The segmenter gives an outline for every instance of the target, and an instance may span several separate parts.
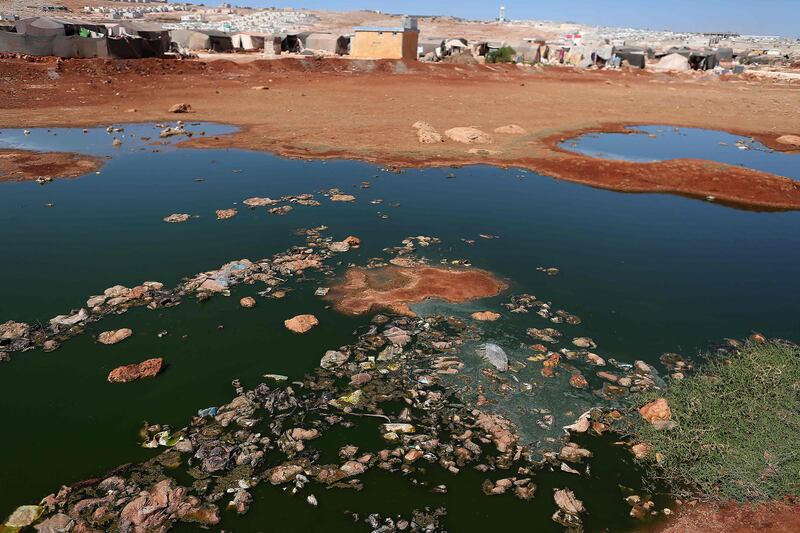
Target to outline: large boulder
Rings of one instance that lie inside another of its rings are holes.
[[[659,398],[646,404],[639,408],[640,415],[648,422],[654,425],[658,422],[670,421],[672,415],[670,407],[666,399],[664,398]]]

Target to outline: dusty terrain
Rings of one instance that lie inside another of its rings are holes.
[[[455,303],[459,303],[474,299],[494,296],[506,288],[505,284],[487,272],[478,269],[462,270],[421,266],[409,267],[388,266],[374,270],[355,268],[348,270],[342,283],[332,288],[327,298],[338,311],[355,316],[382,309],[409,316],[415,315],[407,305],[433,298]]]
[[[685,506],[677,516],[654,530],[660,533],[749,533],[753,532],[782,533],[796,532],[800,527],[800,507],[797,503],[785,502],[770,502],[769,504],[749,505],[737,505],[733,504],[719,508],[707,505],[700,505],[693,507]]]
[[[10,181],[33,180],[41,177],[46,178],[68,178],[80,176],[98,169],[102,164],[101,160],[88,156],[56,152],[35,152],[20,150],[0,149],[0,181]]]
[[[113,123],[174,120],[227,122],[241,127],[239,134],[191,140],[187,145],[204,147],[231,146],[310,158],[351,158],[397,166],[447,165],[480,163],[527,168],[550,176],[620,191],[674,193],[744,207],[767,209],[800,209],[800,183],[786,178],[699,161],[685,160],[653,164],[602,161],[560,151],[554,143],[586,130],[618,130],[625,124],[662,124],[720,129],[755,136],[774,148],[787,149],[773,141],[780,135],[800,133],[800,95],[796,84],[701,75],[680,76],[632,71],[580,71],[563,68],[519,68],[515,66],[426,64],[386,61],[372,62],[343,59],[287,59],[251,61],[247,63],[152,60],[137,61],[25,59],[0,58],[0,127],[107,125]],[[432,144],[421,144],[412,123],[425,121],[441,134],[453,127],[474,126],[491,135],[491,144],[468,145],[448,140]],[[174,115],[167,110],[178,101],[192,104],[192,114]],[[525,134],[494,133],[495,128],[514,124],[523,127]]]

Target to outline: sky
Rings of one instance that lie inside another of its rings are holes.
[[[744,34],[777,35],[796,38],[800,36],[800,0],[502,0],[495,2],[484,0],[457,0],[453,2],[438,2],[431,0],[296,0],[292,3],[277,0],[227,0],[236,5],[269,6],[337,10],[373,9],[393,13],[425,15],[449,15],[473,19],[485,19],[496,18],[501,4],[505,6],[508,19],[538,19],[575,22],[598,25],[618,26],[660,30],[708,32],[722,32],[731,31]],[[215,4],[215,0],[205,0],[206,6]]]

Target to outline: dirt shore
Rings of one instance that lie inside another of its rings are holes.
[[[101,167],[103,163],[100,159],[88,156],[62,152],[39,152],[10,149],[0,149],[0,181],[13,181],[34,180],[38,178],[74,178],[95,171]]]
[[[559,150],[555,142],[587,130],[617,130],[626,124],[660,124],[725,130],[753,136],[776,149],[787,149],[774,141],[781,135],[800,133],[797,84],[711,75],[670,75],[631,71],[584,71],[561,68],[522,68],[498,65],[455,65],[333,59],[285,59],[242,62],[66,60],[4,58],[0,60],[0,127],[79,126],[173,120],[225,122],[242,128],[234,135],[193,139],[184,145],[200,147],[233,147],[269,151],[287,156],[314,158],[350,158],[397,166],[486,164],[526,168],[561,179],[620,191],[672,193],[698,198],[714,197],[716,201],[734,206],[764,209],[800,209],[800,182],[778,176],[695,160],[681,160],[647,164],[599,160]],[[424,120],[441,133],[453,127],[474,126],[491,135],[492,144],[470,145],[450,141],[421,145],[411,124]],[[167,113],[170,106],[179,102],[191,103],[193,113],[178,115]],[[494,133],[495,128],[512,124],[522,126],[524,134]]]
[[[800,529],[800,504],[789,502],[770,502],[766,504],[740,505],[732,504],[721,507],[700,504],[694,507],[686,506],[673,518],[655,528],[650,530],[655,533],[749,533],[753,532],[774,533],[786,533],[795,532]]]

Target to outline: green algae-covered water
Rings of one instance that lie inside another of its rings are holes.
[[[125,132],[64,130],[0,131],[0,146],[76,151],[110,157],[100,173],[41,185],[31,182],[0,182],[0,224],[5,260],[0,263],[0,320],[42,321],[85,305],[86,298],[116,284],[132,286],[151,279],[173,287],[180,279],[239,258],[259,259],[304,242],[294,230],[324,225],[335,239],[358,235],[363,246],[340,256],[339,271],[349,264],[363,265],[410,235],[438,236],[442,243],[419,251],[433,261],[464,259],[505,279],[511,287],[496,298],[454,306],[431,302],[415,307],[419,313],[440,310],[465,316],[478,309],[503,313],[499,322],[481,325],[484,339],[504,346],[512,360],[524,361],[527,328],[553,326],[535,314],[512,315],[502,306],[512,294],[529,293],[581,318],[581,325],[558,325],[567,346],[571,337],[591,336],[601,356],[629,363],[641,358],[663,372],[658,356],[667,351],[691,356],[726,337],[744,337],[754,330],[800,342],[800,213],[752,213],[674,196],[621,194],[558,181],[528,172],[480,166],[386,172],[372,165],[346,161],[308,162],[237,150],[192,150],[152,144],[160,129],[150,125],[123,125]],[[309,271],[310,283],[300,284],[282,300],[260,298],[252,286],[235,286],[230,297],[217,296],[201,304],[191,299],[174,308],[149,311],[141,307],[103,320],[49,354],[38,350],[12,354],[12,362],[0,364],[3,416],[3,452],[0,456],[0,516],[22,503],[33,503],[64,484],[99,475],[119,464],[147,459],[157,452],[137,446],[137,432],[144,420],[182,427],[198,409],[230,401],[233,378],[253,387],[264,373],[284,374],[295,380],[316,367],[324,351],[352,342],[352,332],[370,318],[341,316],[312,293],[331,281]],[[446,482],[449,494],[433,494],[402,476],[374,470],[363,475],[363,492],[317,489],[317,509],[273,486],[258,486],[248,515],[223,512],[222,528],[237,531],[364,530],[368,527],[347,517],[343,511],[407,515],[413,508],[446,506],[445,523],[451,531],[478,531],[495,526],[560,531],[550,517],[555,508],[549,489],[569,485],[589,510],[584,522],[588,530],[634,529],[623,487],[636,487],[639,479],[628,453],[609,438],[586,441],[596,454],[589,477],[549,471],[537,476],[538,494],[532,502],[483,495],[479,487],[486,475],[466,469],[457,477],[433,467],[427,474],[430,486]],[[531,443],[554,437],[587,406],[604,402],[591,391],[570,389],[565,379],[545,381],[530,368],[519,377],[535,384],[535,394],[516,396],[507,406]],[[169,367],[157,378],[124,385],[110,385],[105,378],[112,368],[156,356],[164,357]],[[311,192],[323,205],[298,207],[283,217],[245,208],[241,201],[256,196],[275,198]],[[362,422],[319,445],[334,450],[349,442],[380,446],[375,424]],[[282,320],[301,313],[316,314],[321,325],[303,336],[285,330]],[[130,327],[134,336],[118,345],[104,346],[93,340],[99,331]],[[780,173],[800,180],[800,157],[780,155]],[[357,197],[354,203],[332,203],[317,192],[335,187]],[[546,407],[555,417],[551,430],[539,427],[529,413]],[[204,123],[187,127],[211,135],[228,133],[232,128]],[[161,219],[172,213],[199,215],[184,224],[166,224]],[[240,212],[231,220],[216,220],[214,210],[235,207]],[[255,296],[259,305],[248,311],[237,304],[242,296]],[[556,277],[535,270],[539,266],[559,268]],[[738,153],[718,144],[719,158]],[[636,148],[624,147],[627,157],[636,157]],[[111,147],[114,136],[124,141],[120,148]],[[464,354],[469,370],[479,365]]]

